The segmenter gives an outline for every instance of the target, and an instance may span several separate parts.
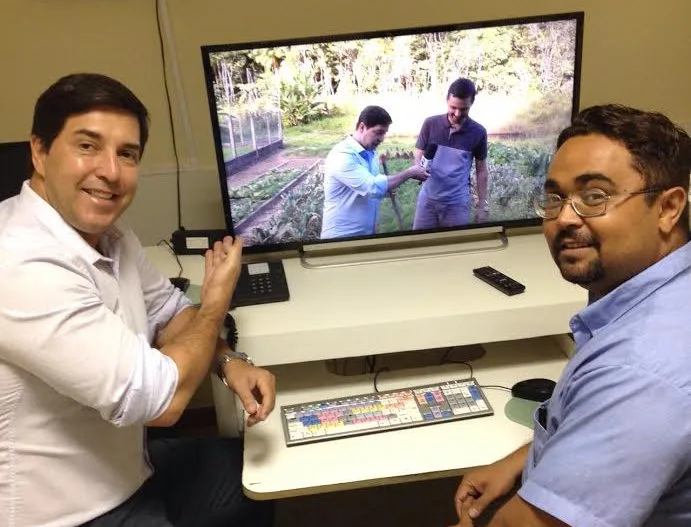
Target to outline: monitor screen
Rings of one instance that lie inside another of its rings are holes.
[[[29,141],[23,142],[0,143],[0,202],[19,193],[24,180],[26,180],[30,174],[31,168],[31,155]]]
[[[227,229],[244,237],[248,252],[272,251],[337,240],[357,240],[491,226],[538,225],[531,201],[542,187],[558,134],[578,111],[583,12],[533,17],[290,40],[202,46],[202,55]]]

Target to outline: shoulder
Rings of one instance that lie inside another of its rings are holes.
[[[469,117],[468,118],[468,124],[469,130],[472,130],[473,132],[486,138],[487,134],[486,128],[478,122]]]
[[[355,163],[357,163],[358,147],[356,141],[349,136],[338,143],[330,150],[325,160],[325,168],[333,170],[345,167]]]
[[[7,268],[7,266],[17,266],[34,261],[58,261],[67,263],[76,259],[74,254],[54,236],[52,232],[39,222],[33,224],[11,216],[0,228],[0,266]]]
[[[446,114],[439,114],[427,117],[423,122],[423,128],[430,128],[435,129],[447,126],[446,120],[447,118]]]
[[[657,377],[663,382],[672,385],[681,390],[691,397],[691,353],[689,353],[689,344],[691,340],[691,326],[679,310],[684,303],[674,303],[677,307],[674,313],[669,307],[660,305],[674,302],[674,298],[656,298],[654,294],[648,305],[633,317],[628,327],[631,331],[621,347],[627,364]],[[688,298],[677,298],[681,302],[687,302]],[[684,296],[675,294],[676,297]],[[684,290],[689,291],[688,286]]]

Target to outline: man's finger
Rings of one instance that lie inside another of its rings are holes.
[[[251,390],[248,386],[246,382],[242,382],[234,384],[234,389],[236,394],[240,400],[246,412],[251,415],[256,413],[258,409],[258,404],[253,395]]]
[[[213,250],[209,249],[205,252],[205,276],[208,275],[213,267]]]
[[[274,408],[276,392],[275,387],[275,381],[272,375],[261,375],[257,381],[257,389],[261,397],[261,405],[260,414],[264,418],[268,417],[268,416]]]
[[[478,517],[470,513],[474,511],[475,503],[474,498],[470,497],[463,502],[461,509],[459,512],[459,527],[472,527],[474,524],[474,519]]]
[[[463,504],[467,499],[472,498],[476,498],[479,494],[478,490],[477,490],[472,482],[468,477],[464,477],[456,493],[454,500],[455,506],[457,513],[460,517]]]
[[[467,512],[467,515],[474,519],[476,519],[486,508],[490,503],[496,499],[496,496],[491,496],[485,493],[477,498],[468,500],[464,503],[464,507]]]

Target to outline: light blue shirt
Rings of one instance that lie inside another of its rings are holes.
[[[518,493],[523,499],[573,527],[637,526],[656,527],[688,527],[691,523],[691,327],[687,308],[691,294],[691,244],[687,244],[578,313],[570,322],[578,351],[567,366],[550,400],[542,406],[547,409],[540,425],[537,410],[534,439],[523,476],[523,485]]]
[[[356,140],[349,136],[332,148],[325,161],[324,170],[324,202],[321,239],[372,235],[375,231],[379,202],[388,190],[387,176],[379,174],[379,164],[373,151],[366,150]]]

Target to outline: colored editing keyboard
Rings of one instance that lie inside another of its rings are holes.
[[[291,446],[347,437],[483,416],[493,415],[493,410],[476,380],[472,378],[397,390],[387,391],[281,407],[281,413],[287,447]]]

